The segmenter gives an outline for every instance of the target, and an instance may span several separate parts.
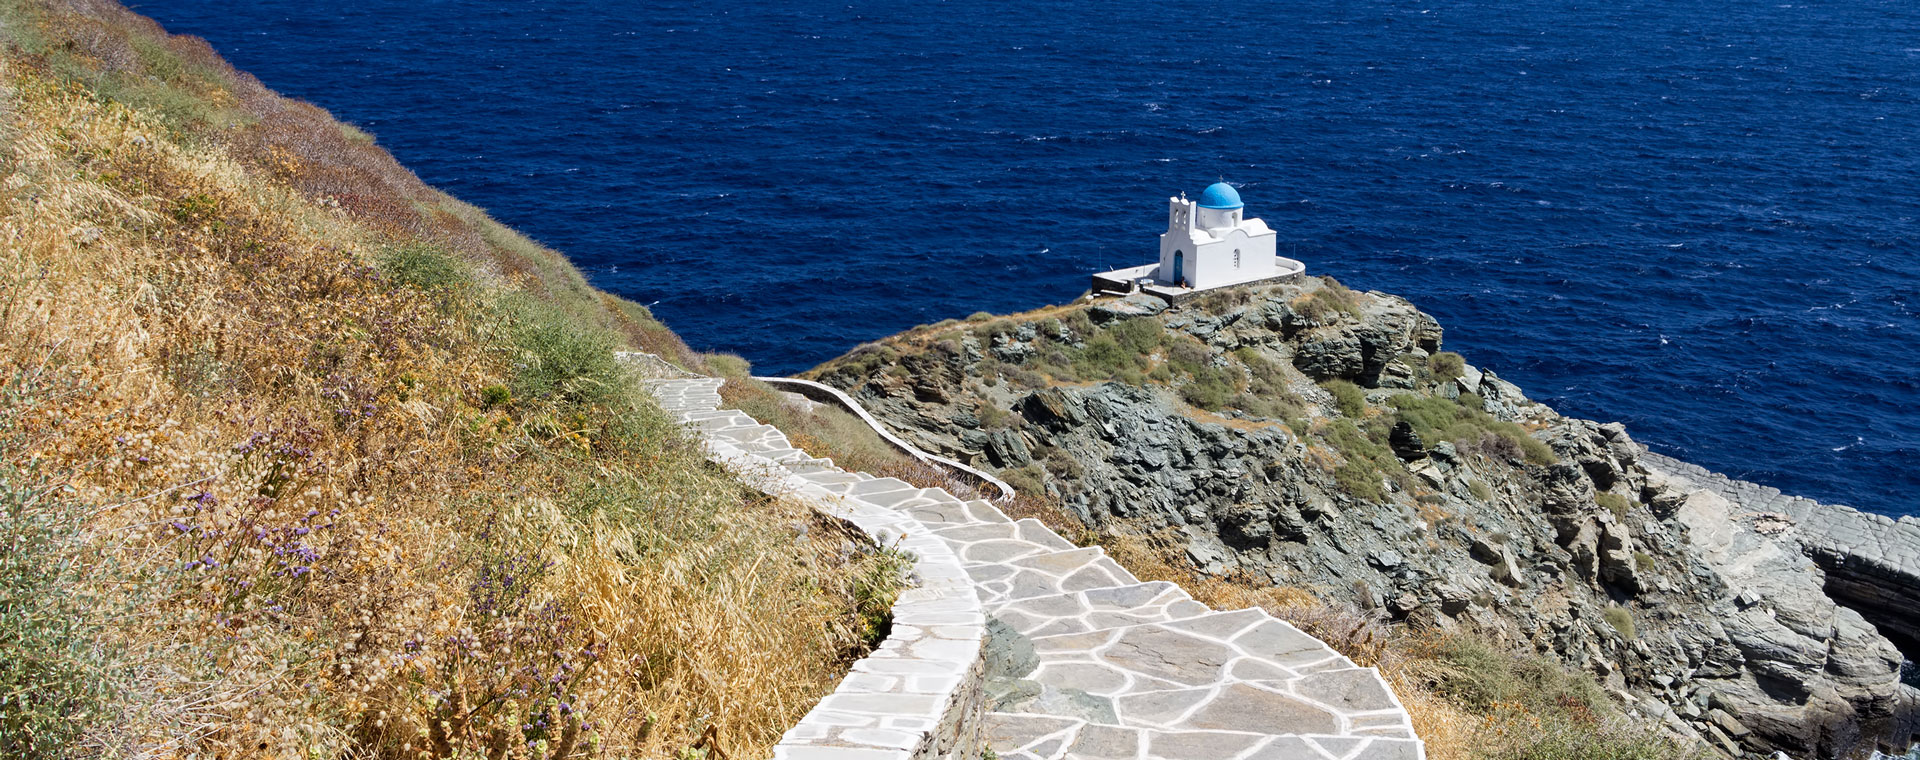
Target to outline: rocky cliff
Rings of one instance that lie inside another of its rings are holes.
[[[1900,683],[1902,655],[1863,615],[1828,596],[1829,570],[1846,562],[1813,561],[1773,513],[1746,509],[1670,468],[1654,467],[1622,426],[1569,418],[1528,399],[1518,387],[1442,349],[1442,326],[1403,299],[1307,277],[1293,282],[1221,292],[1173,309],[1150,297],[1112,299],[1009,317],[930,326],[861,348],[809,374],[847,391],[916,444],[996,471],[1019,487],[1043,491],[1090,525],[1173,536],[1200,572],[1307,589],[1414,627],[1466,633],[1549,655],[1602,680],[1632,715],[1725,752],[1837,757],[1907,740],[1914,693]]]

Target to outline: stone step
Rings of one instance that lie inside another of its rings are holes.
[[[835,466],[830,459],[809,457],[808,459],[798,459],[790,461],[782,462],[782,466],[794,475],[799,476],[829,472],[843,472]]]
[[[771,448],[755,453],[757,455],[779,464],[790,472],[795,472],[796,467],[819,464],[823,464],[831,469],[831,460],[814,457],[803,450],[789,446],[778,448]]]
[[[680,412],[686,422],[703,422],[718,419],[724,420],[753,419],[748,415],[737,410],[725,409],[688,409]]]
[[[931,530],[986,523],[1012,523],[995,505],[983,500],[963,501],[950,496],[942,500],[920,500],[899,504],[898,510],[918,520]]]
[[[731,442],[745,450],[757,454],[762,451],[789,447],[786,437],[778,429],[771,426],[759,424],[733,427],[711,432],[714,438]]]
[[[1031,669],[1024,676],[997,683],[1003,710],[1177,732],[1230,731],[1264,735],[1324,735],[1414,740],[1406,714],[1376,670],[1357,667],[1323,643],[1258,609],[1248,609],[1073,633],[1032,637]],[[994,617],[1004,620],[1020,608],[1018,602],[1001,606]],[[1146,589],[1129,592],[1146,597]]]
[[[1157,760],[1419,760],[1423,755],[1420,743],[1413,739],[1315,734],[1269,734],[1222,730],[1168,730],[1137,727],[1039,714],[992,712],[986,718],[987,741],[1003,760],[1134,760],[1138,758]]]
[[[868,478],[861,473],[847,472],[836,467],[805,473],[795,473],[799,478],[813,484],[820,486],[837,495],[843,495],[855,485]]]
[[[949,501],[957,501],[952,495],[939,488],[923,488],[892,477],[876,477],[862,473],[863,478],[861,482],[837,489],[836,493],[861,503],[905,513],[911,508]]]
[[[1353,663],[1316,639],[1258,609],[1243,609],[1161,621],[1032,638],[1041,667],[1027,677],[1044,682],[1050,674],[1059,674],[1060,685],[1108,695],[1205,687],[1236,680],[1286,682],[1320,671],[1355,668]]]
[[[729,410],[715,410],[689,413],[686,420],[687,424],[708,435],[714,435],[735,428],[755,427],[759,425],[753,418],[742,413]]]
[[[1076,547],[1036,520],[1028,518],[1015,522],[995,522],[958,525],[937,530],[933,533],[949,544],[962,561],[969,564],[997,563],[1044,552],[1070,550]]]
[[[1194,600],[1176,584],[1162,580],[1009,601],[988,609],[989,614],[1014,631],[1029,637],[1042,637],[1198,617],[1212,613],[1209,607]]]
[[[968,565],[967,570],[977,586],[982,603],[991,608],[1008,601],[1102,588],[1138,584],[1139,580],[1107,556],[1101,547],[1087,547],[1039,553],[1004,562]]]

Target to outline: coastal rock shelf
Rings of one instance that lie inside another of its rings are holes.
[[[1828,574],[1827,592],[1881,627],[1911,642],[1920,642],[1920,520],[1913,517],[1891,518],[1840,505],[1830,505],[1783,493],[1774,488],[1732,478],[1683,461],[1648,452],[1640,458],[1651,469],[1660,471],[1690,490],[1702,490],[1719,496],[1759,517],[1772,517],[1772,532],[1794,544]]]
[[[915,553],[914,587],[901,594],[891,636],[783,738],[774,753],[779,760],[979,758],[987,748],[1010,760],[1082,758],[1322,760],[1420,760],[1425,754],[1405,711],[1376,670],[1357,666],[1319,641],[1258,609],[1215,612],[1169,582],[1141,582],[1095,547],[1076,547],[1033,519],[1012,521],[991,503],[842,469],[793,447],[781,432],[737,411],[720,409],[719,378],[669,378],[648,382],[664,408],[701,435],[710,457],[764,491],[806,500],[814,509],[856,524],[875,539]]]

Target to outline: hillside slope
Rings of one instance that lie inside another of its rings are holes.
[[[1785,529],[1712,498],[1695,497],[1640,461],[1642,451],[1621,426],[1568,418],[1526,398],[1519,388],[1443,349],[1441,325],[1397,296],[1350,291],[1329,279],[1218,291],[1174,310],[1146,295],[928,326],[858,349],[808,374],[847,391],[918,446],[991,468],[1030,496],[1059,505],[1055,517],[1126,557],[1141,543],[1157,548],[1146,559],[1269,598],[1320,601],[1275,614],[1294,615],[1318,635],[1365,649],[1382,646],[1361,633],[1388,622],[1410,656],[1430,658],[1438,667],[1408,669],[1404,687],[1434,690],[1446,699],[1437,710],[1467,709],[1491,728],[1450,744],[1445,726],[1415,721],[1437,757],[1556,756],[1535,741],[1562,741],[1525,710],[1516,719],[1471,671],[1487,659],[1450,650],[1466,640],[1545,657],[1614,696],[1596,701],[1578,697],[1568,727],[1588,757],[1644,757],[1650,749],[1599,746],[1609,734],[1597,713],[1618,710],[1635,724],[1717,752],[1846,757],[1911,733],[1912,691],[1900,685],[1901,655],[1859,614],[1825,596],[1821,568],[1768,533]]]
[[[694,366],[701,362],[641,307],[593,289],[564,259],[421,183],[362,133],[230,69],[200,41],[173,36],[109,1],[0,2],[0,238],[0,585],[0,754],[9,757],[676,757],[691,752],[761,755],[878,636],[896,563],[794,505],[766,501],[712,467],[615,359],[614,349],[639,348]]]

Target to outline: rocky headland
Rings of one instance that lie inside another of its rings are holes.
[[[1800,500],[1649,453],[1620,425],[1565,417],[1442,347],[1442,326],[1403,299],[1311,278],[1220,292],[1174,307],[1146,295],[1102,300],[1018,315],[928,326],[858,349],[807,375],[844,390],[916,445],[995,472],[1027,493],[1043,494],[1090,527],[1151,534],[1172,542],[1199,573],[1299,589],[1412,629],[1463,634],[1544,655],[1597,678],[1632,719],[1732,756],[1846,757],[1905,744],[1912,736],[1917,691],[1901,681],[1904,657],[1894,641],[1912,642],[1920,616],[1920,525]]]

